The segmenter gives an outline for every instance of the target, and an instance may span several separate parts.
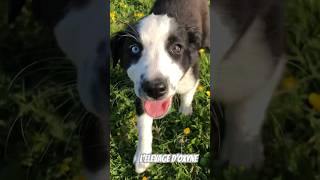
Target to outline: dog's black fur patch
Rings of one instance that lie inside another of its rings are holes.
[[[210,24],[209,19],[208,4],[207,0],[182,0],[184,1],[178,0],[159,0],[155,2],[151,12],[157,15],[158,14],[166,14],[170,17],[174,17],[178,24],[194,30],[201,34],[201,43],[200,48],[210,48]]]
[[[136,110],[137,115],[140,116],[144,113],[144,111],[142,102],[140,98],[136,98],[135,102]]]
[[[224,14],[226,18],[224,21],[229,23],[233,28],[235,34],[237,34],[237,39],[240,39],[243,34],[255,19],[260,16],[262,20],[265,24],[265,29],[264,31],[265,35],[265,39],[268,44],[272,54],[276,57],[281,56],[284,49],[284,26],[283,21],[284,17],[283,12],[283,2],[276,0],[263,1],[265,0],[243,0],[239,1],[231,0],[215,0],[213,11],[218,11],[222,14]],[[279,59],[275,58],[273,59]]]
[[[119,62],[120,60],[120,66],[125,69],[129,68],[130,64],[134,64],[135,63],[139,60],[140,56],[135,55],[135,56],[130,55],[130,52],[129,45],[133,43],[137,44],[142,50],[143,47],[139,40],[140,40],[139,35],[136,34],[129,30],[125,30],[127,31],[121,31],[112,37],[110,45],[111,47],[111,51],[113,62],[113,67],[115,67]]]

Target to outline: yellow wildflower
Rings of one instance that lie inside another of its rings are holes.
[[[207,96],[209,96],[210,98],[211,94],[210,91],[206,91]]]
[[[283,79],[281,84],[284,89],[286,90],[290,90],[295,88],[297,84],[297,81],[293,76],[289,76]]]
[[[115,22],[116,18],[116,14],[113,10],[112,12],[111,10],[110,15],[111,22]]]
[[[72,159],[70,156],[69,158],[65,158],[63,161],[63,162],[60,166],[60,172],[65,173],[69,171],[70,171],[70,166],[69,165],[71,161],[72,163]]]
[[[198,91],[203,91],[204,89],[204,87],[203,86],[199,84],[197,88]]]
[[[191,131],[189,127],[188,127],[183,130],[183,131],[185,135],[186,135],[190,134],[190,130]]]
[[[143,17],[144,15],[144,13],[134,13],[134,17],[139,18]]]
[[[143,176],[142,180],[147,180],[149,179],[145,176]]]
[[[314,109],[317,111],[320,111],[320,94],[316,93],[311,93],[308,98],[309,103],[313,108]]]
[[[127,4],[126,4],[122,2],[119,3],[119,4],[121,8],[127,8]]]
[[[199,48],[199,53],[204,53],[205,51],[205,49],[201,48],[200,50]]]
[[[65,173],[69,171],[70,170],[70,166],[68,164],[64,163],[60,165],[60,172]]]

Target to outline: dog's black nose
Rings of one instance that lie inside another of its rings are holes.
[[[142,83],[141,87],[144,92],[150,97],[154,98],[155,99],[159,99],[163,96],[168,92],[168,88],[167,81],[165,79],[159,78],[158,79],[150,80],[144,80]]]

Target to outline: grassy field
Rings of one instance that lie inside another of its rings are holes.
[[[153,153],[157,153],[161,154],[168,153],[199,153],[201,158],[199,164],[156,164],[147,171],[141,175],[137,175],[134,171],[133,158],[138,138],[136,125],[135,108],[134,104],[135,96],[132,83],[128,78],[125,72],[118,66],[111,71],[111,127],[111,175],[112,179],[139,179],[143,178],[156,179],[196,179],[201,177],[207,179],[209,171],[208,165],[209,151],[209,136],[210,126],[209,113],[210,89],[209,64],[210,60],[208,54],[201,53],[201,81],[193,104],[194,112],[192,116],[183,116],[178,111],[178,99],[174,100],[174,105],[169,115],[162,119],[154,121],[154,125],[153,134],[154,138],[153,143]],[[154,1],[141,0],[143,1],[111,1],[111,32],[114,33],[124,28],[127,23],[134,22],[148,13]]]
[[[79,136],[81,129],[91,118],[79,104],[79,100],[75,87],[75,71],[73,67],[54,44],[52,34],[34,22],[28,8],[24,10],[23,15],[13,27],[8,27],[4,20],[5,15],[0,17],[0,179],[65,180],[82,180]],[[222,170],[217,170],[209,173],[220,174],[220,179],[233,180],[241,179],[246,180],[254,179],[277,180],[297,179],[320,180],[320,23],[320,1],[314,0],[287,0],[286,5],[286,24],[288,63],[286,73],[274,97],[268,113],[263,133],[266,161],[263,167],[259,172],[242,168],[228,167]],[[137,133],[133,102],[134,96],[131,83],[126,77],[125,73],[119,67],[112,69],[111,90],[112,131],[111,136],[111,171],[112,179],[179,179],[183,180],[194,179],[208,179],[209,168],[207,166],[209,159],[208,149],[209,140],[209,97],[208,55],[202,53],[201,64],[201,85],[198,89],[194,103],[194,114],[190,117],[186,117],[177,113],[177,102],[168,117],[154,122],[154,137],[153,150],[157,153],[200,153],[200,163],[195,165],[175,164],[155,165],[142,175],[136,175],[132,161],[137,141]],[[152,5],[152,0],[111,0],[111,32],[113,33],[125,27],[125,23],[134,21],[147,14]],[[0,14],[5,13],[5,2],[0,2]]]

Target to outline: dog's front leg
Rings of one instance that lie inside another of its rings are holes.
[[[231,104],[225,105],[225,115],[226,127],[221,154],[221,158],[222,162],[226,162],[232,165],[240,166],[244,166],[248,168],[254,167],[258,168],[262,165],[264,157],[263,156],[263,145],[261,139],[261,127],[263,123],[264,117],[264,110],[266,110],[266,103],[261,106],[253,107],[249,99],[248,101],[237,104]]]
[[[224,142],[223,143],[221,159],[228,162],[233,165],[244,166],[249,168],[253,166],[254,167],[258,168],[262,165],[264,158],[263,150],[263,146],[261,138],[261,130],[264,120],[265,116],[265,112],[271,99],[273,93],[281,77],[282,72],[285,64],[285,60],[283,58],[278,64],[276,68],[272,77],[269,81],[266,81],[265,86],[260,88],[260,90],[254,92],[249,96],[245,98],[238,102],[231,103],[227,103],[225,107],[226,130]]]
[[[151,154],[152,152],[152,125],[153,119],[145,113],[144,113],[138,117],[138,122],[137,122],[139,138],[138,136],[138,144],[134,158],[135,167],[135,171],[138,173],[141,173],[145,171],[150,165],[150,163],[144,163],[139,161],[141,161],[140,156],[143,154]]]
[[[141,173],[145,171],[150,165],[150,163],[145,163],[141,162],[140,156],[143,154],[151,154],[152,152],[152,140],[153,136],[152,135],[152,128],[153,118],[146,114],[143,110],[140,99],[139,101],[138,99],[136,104],[138,119],[137,117],[138,137],[138,144],[134,158],[135,170],[137,173]]]
[[[179,112],[180,112],[185,115],[191,115],[193,111],[192,107],[192,103],[194,95],[196,91],[197,87],[199,83],[199,81],[196,81],[196,82],[192,88],[188,91],[185,93],[181,94],[180,101],[181,99],[181,103],[179,108]]]

